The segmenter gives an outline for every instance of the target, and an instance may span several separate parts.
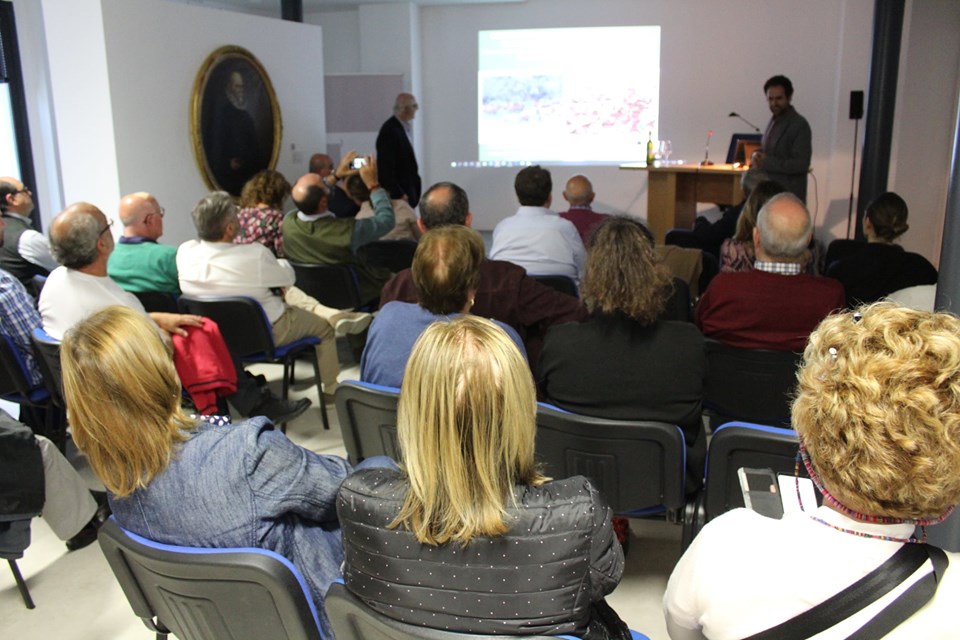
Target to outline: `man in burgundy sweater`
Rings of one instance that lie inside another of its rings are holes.
[[[479,285],[471,313],[500,321],[513,327],[523,339],[531,366],[536,366],[545,331],[551,325],[564,322],[580,322],[587,317],[586,309],[577,298],[558,292],[528,276],[523,268],[509,262],[485,259],[481,265]],[[472,219],[466,192],[460,187],[450,182],[440,182],[429,188],[420,201],[420,218],[417,223],[423,231],[442,226],[456,224],[471,227]],[[396,274],[381,290],[380,307],[391,301],[418,302],[419,296],[413,282],[410,270],[406,269]]]
[[[789,193],[774,196],[759,212],[753,238],[756,255],[754,270],[719,274],[711,281],[696,310],[696,322],[705,336],[714,338],[735,347],[802,352],[810,334],[823,318],[836,309],[845,308],[844,287],[836,280],[803,274],[801,261],[812,234],[812,224],[808,210],[797,197]]]

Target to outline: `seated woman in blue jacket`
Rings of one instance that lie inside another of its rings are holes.
[[[623,555],[612,529],[611,510],[585,477],[551,481],[538,472],[534,459],[536,401],[533,380],[525,360],[511,338],[493,322],[468,315],[431,324],[417,340],[405,370],[398,411],[398,437],[404,463],[401,470],[366,470],[346,479],[337,499],[345,550],[344,580],[347,588],[378,612],[403,622],[453,631],[480,634],[574,634],[591,638],[619,638],[627,629],[602,599],[617,586],[623,571]]]
[[[121,526],[148,539],[169,544],[200,547],[260,547],[280,553],[298,567],[309,585],[325,632],[331,632],[321,603],[330,583],[339,577],[343,555],[335,507],[336,491],[352,468],[342,457],[322,456],[297,446],[262,416],[233,425],[199,422],[181,411],[181,386],[172,362],[149,318],[128,308],[111,306],[91,316],[68,331],[61,346],[64,387],[75,441],[106,488],[114,516]]]

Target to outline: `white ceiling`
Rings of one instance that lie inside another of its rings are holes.
[[[526,0],[303,0],[303,7],[304,13],[317,12],[329,9],[342,9],[357,6],[363,4],[395,4],[442,5],[495,4],[504,3],[520,3]],[[281,0],[167,0],[186,4],[204,6],[215,8],[232,10],[259,15],[279,17],[281,12]]]

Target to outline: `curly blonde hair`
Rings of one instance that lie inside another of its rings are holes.
[[[937,518],[960,501],[960,319],[951,314],[923,312],[899,307],[888,301],[826,318],[812,334],[804,354],[804,364],[798,375],[798,394],[792,409],[793,423],[825,488],[846,506],[862,514],[907,519]]]
[[[251,208],[260,203],[264,203],[275,209],[279,209],[283,204],[284,199],[291,193],[291,185],[281,173],[266,168],[256,174],[243,185],[239,203],[242,208]]]
[[[610,216],[593,230],[580,291],[584,303],[590,312],[599,312],[610,314],[622,312],[644,325],[653,324],[662,312],[672,291],[672,279],[668,270],[657,258],[649,232],[637,221],[625,216]]]

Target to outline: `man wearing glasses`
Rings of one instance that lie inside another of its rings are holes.
[[[0,212],[6,225],[3,241],[0,245],[0,267],[8,272],[26,285],[34,275],[46,275],[59,265],[51,254],[47,238],[33,228],[30,216],[34,208],[34,204],[31,191],[15,178],[9,177],[0,177]]]
[[[159,244],[158,240],[163,234],[163,220],[165,211],[151,193],[139,192],[122,197],[119,208],[119,218],[123,226],[123,233],[109,258],[107,268],[109,276],[123,289],[130,292],[161,292],[179,295],[180,291],[176,261],[177,247]]]

